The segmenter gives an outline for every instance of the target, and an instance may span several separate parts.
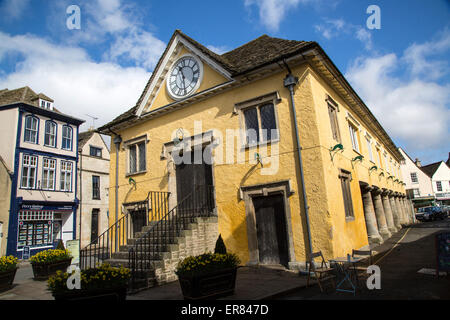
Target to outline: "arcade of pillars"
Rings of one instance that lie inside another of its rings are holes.
[[[405,194],[382,188],[382,189],[375,186],[371,186],[365,183],[360,183],[367,231],[369,244],[381,244],[393,234],[405,226],[414,223],[414,213],[411,205]]]

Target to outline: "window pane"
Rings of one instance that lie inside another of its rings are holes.
[[[130,166],[130,173],[135,173],[136,171],[136,145],[131,145],[133,146],[130,146],[129,150],[130,158],[129,156]]]
[[[146,169],[146,161],[145,146],[145,142],[138,144],[139,154],[139,171],[145,171]]]
[[[277,129],[276,126],[276,122],[274,108],[273,104],[268,104],[260,107],[261,126],[263,130],[263,140],[266,135],[264,134],[264,130],[266,130],[267,134],[267,140],[277,139],[278,137],[276,131],[271,131]]]
[[[259,129],[257,115],[257,110],[256,108],[252,108],[244,111],[245,124],[246,128],[247,144],[253,144],[258,142],[259,140]]]

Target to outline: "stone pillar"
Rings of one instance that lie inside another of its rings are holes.
[[[407,207],[405,201],[405,197],[407,197],[403,194],[401,194],[400,198],[402,206],[402,208],[404,211],[405,218],[406,224],[410,225],[412,223],[411,221],[410,214]]]
[[[388,229],[391,233],[392,234],[396,233],[398,231],[394,223],[393,213],[391,207],[389,200],[389,196],[390,191],[386,189],[382,189],[382,195],[381,193],[383,207],[384,209]]]
[[[414,223],[414,214],[411,208],[410,202],[406,195],[405,196],[404,194],[403,199],[404,204],[405,208],[406,213],[407,211],[409,223],[412,224]]]
[[[384,210],[381,195],[382,190],[378,187],[374,187],[372,191],[372,196],[374,209],[378,227],[379,234],[382,236],[383,240],[385,240],[391,237],[392,235],[388,228]]]
[[[383,243],[383,239],[379,233],[372,199],[371,192],[372,188],[367,184],[360,183],[363,203],[366,226],[369,244],[379,244]]]
[[[407,222],[405,213],[402,204],[401,206],[400,198],[400,194],[397,192],[395,192],[395,196],[394,198],[397,205],[397,207],[399,214],[400,222],[403,227],[408,224]]]
[[[394,199],[394,195],[393,191],[390,191],[389,196],[389,200],[391,208],[393,215],[394,224],[397,229],[398,230],[400,230],[402,228],[398,211],[397,206]]]

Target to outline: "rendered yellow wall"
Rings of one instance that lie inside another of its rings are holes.
[[[182,128],[193,136],[194,132],[194,121],[202,120],[202,133],[215,128],[225,135],[226,129],[239,129],[239,116],[232,114],[235,103],[240,102],[275,91],[279,92],[282,101],[276,106],[280,136],[278,144],[279,168],[277,175],[261,175],[261,166],[248,163],[253,159],[256,149],[245,150],[246,163],[224,164],[213,164],[213,172],[219,221],[219,230],[229,250],[238,254],[244,264],[249,258],[244,201],[239,199],[239,187],[247,185],[252,185],[290,179],[295,192],[289,199],[295,256],[297,261],[305,261],[305,245],[306,241],[305,220],[303,208],[302,190],[298,190],[297,154],[294,143],[295,135],[293,129],[289,101],[289,92],[283,85],[285,70],[269,77],[215,96],[119,132],[124,141],[146,134],[150,141],[147,146],[147,173],[132,176],[136,183],[136,189],[127,182],[126,171],[125,149],[121,148],[119,156],[119,203],[137,201],[145,199],[148,191],[168,191],[168,177],[167,160],[161,160],[160,155],[163,144],[172,141],[177,128]],[[328,113],[324,99],[326,91],[342,106],[346,105],[330,88],[311,73],[307,72],[306,65],[293,68],[293,73],[300,78],[300,83],[296,86],[295,101],[300,134],[305,181],[307,191],[312,238],[314,251],[320,250],[328,257],[340,255],[368,244],[358,180],[367,181],[367,169],[362,169],[362,164],[356,164],[353,170],[349,159],[355,156],[349,147],[331,163],[328,150],[332,144]],[[354,204],[355,218],[354,222],[345,222],[344,210],[338,168],[342,168],[351,171],[353,175],[352,188],[352,197]],[[115,148],[112,144],[110,174],[110,224],[114,223]],[[351,145],[343,109],[339,114],[339,124],[344,145]],[[211,69],[205,73],[203,84],[218,84],[224,81],[223,77]],[[157,108],[167,101],[160,97],[151,108]],[[265,166],[270,165],[266,158]],[[368,183],[373,182],[369,176]],[[224,146],[224,152],[228,146]]]
[[[349,111],[352,115],[361,125],[362,129],[367,130],[372,137],[376,137],[374,133],[367,129],[364,124],[333,89],[315,73],[311,71],[312,86],[317,115],[321,144],[320,148],[323,160],[323,169],[325,177],[325,191],[327,195],[329,212],[327,213],[331,216],[333,252],[335,256],[343,256],[355,249],[368,245],[368,241],[364,216],[361,192],[359,184],[360,181],[383,188],[405,193],[403,186],[392,181],[396,179],[403,180],[398,170],[394,179],[387,180],[388,176],[385,172],[385,178],[379,178],[380,169],[369,174],[369,168],[380,165],[369,160],[369,153],[363,131],[359,133],[360,154],[353,150],[350,137],[346,112]],[[329,150],[337,143],[332,136],[328,107],[325,99],[327,94],[339,104],[338,121],[341,140],[345,151],[336,153],[332,161]],[[351,192],[354,214],[354,219],[347,221],[345,217],[345,212],[340,179],[338,177],[340,168],[352,172]],[[354,162],[352,167],[351,159],[363,154],[364,158],[362,162]],[[373,145],[373,157],[376,162],[376,151]],[[376,139],[382,146],[380,140]],[[388,153],[389,156],[395,157]]]

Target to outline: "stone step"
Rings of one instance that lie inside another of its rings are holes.
[[[143,259],[152,261],[153,260],[159,260],[163,258],[165,258],[164,257],[163,253],[159,252],[155,252],[151,254],[147,253],[137,252],[136,254],[136,258],[139,259]],[[128,260],[129,258],[129,253],[127,252],[118,252],[112,254],[112,259],[124,260]]]

